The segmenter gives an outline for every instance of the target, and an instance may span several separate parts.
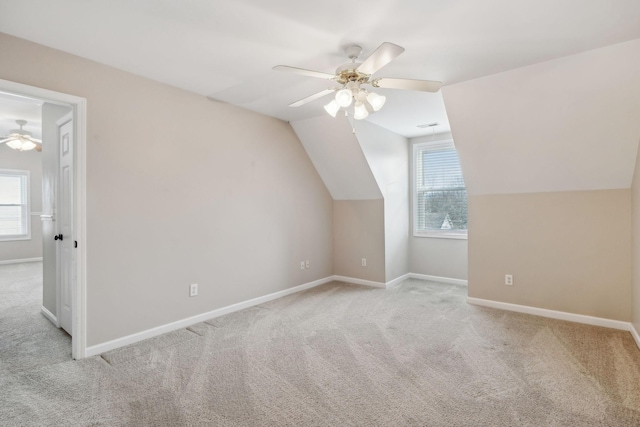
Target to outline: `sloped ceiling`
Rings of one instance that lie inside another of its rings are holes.
[[[443,95],[451,124],[455,143],[458,149],[469,194],[519,193],[630,188],[640,136],[640,39],[453,85],[443,88]]]
[[[354,43],[361,44],[366,57],[384,40],[406,47],[406,52],[379,72],[378,76],[439,80],[448,85],[629,40],[640,38],[640,2],[636,0],[428,0],[327,0],[320,2],[289,0],[184,1],[174,0],[121,0],[99,1],[73,0],[22,0],[0,2],[0,31],[81,56],[137,74],[226,102],[289,121],[323,115],[324,98],[299,108],[289,108],[288,104],[332,85],[325,81],[272,71],[272,67],[281,64],[330,72],[346,61],[343,46]],[[415,126],[439,121],[437,132],[449,131],[441,97],[432,94],[385,90],[389,98],[384,109],[369,118],[372,122],[407,137],[430,133]]]
[[[334,200],[359,200],[382,199],[382,194],[349,121],[345,116],[339,116],[335,118],[325,115],[313,118],[295,121],[291,124]]]

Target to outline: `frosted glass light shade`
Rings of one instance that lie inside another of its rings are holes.
[[[385,103],[386,101],[386,97],[377,94],[372,92],[367,95],[367,100],[373,109],[375,111],[379,111]]]
[[[336,92],[335,100],[340,107],[345,107],[345,108],[351,105],[352,101],[352,94],[350,90],[348,89],[342,89]]]
[[[34,143],[30,141],[23,141],[22,147],[21,149],[22,151],[31,150],[37,147],[38,146]]]
[[[22,145],[22,141],[18,139],[14,139],[14,140],[9,141],[6,143],[10,148],[15,149],[20,149]]]
[[[21,139],[14,139],[14,140],[7,142],[7,145],[13,149],[24,151],[32,150],[32,149],[36,148],[36,144],[30,141]]]
[[[331,102],[324,106],[325,111],[333,117],[336,117],[337,112],[339,111],[340,107],[336,101],[332,100]]]
[[[354,119],[359,120],[366,118],[369,114],[364,104],[360,102],[359,102],[355,104],[354,109]]]

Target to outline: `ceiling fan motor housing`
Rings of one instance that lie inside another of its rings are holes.
[[[361,63],[354,62],[352,63],[347,63],[342,65],[336,69],[336,81],[341,84],[346,84],[349,82],[357,82],[361,84],[365,84],[369,81],[370,75],[359,72],[357,69]]]
[[[16,122],[20,127],[20,129],[14,129],[10,130],[10,135],[32,136],[31,132],[29,132],[23,129],[23,126],[27,124],[27,120],[15,120]]]
[[[353,61],[355,62],[356,59],[360,56],[362,52],[362,48],[360,46],[356,45],[352,45],[345,47],[344,51],[347,57]]]
[[[344,51],[347,56],[352,62],[343,64],[336,69],[336,81],[341,84],[346,84],[349,82],[357,82],[361,84],[367,83],[370,77],[370,75],[359,72],[357,70],[361,63],[355,61],[362,54],[362,48],[357,45],[350,45],[345,48]]]

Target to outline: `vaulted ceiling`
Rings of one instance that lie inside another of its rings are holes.
[[[636,0],[525,0],[521,1],[503,0],[369,0],[306,2],[292,0],[180,1],[176,0],[96,1],[72,0],[22,0],[0,3],[0,31],[68,52],[213,98],[288,121],[298,120],[325,114],[322,107],[326,100],[321,99],[299,108],[287,107],[290,103],[329,86],[326,81],[272,71],[272,66],[282,64],[332,73],[337,66],[347,61],[342,50],[344,46],[354,43],[362,45],[364,57],[386,40],[406,47],[406,52],[380,71],[376,76],[439,80],[449,85],[629,40],[640,38],[640,3]],[[432,131],[416,128],[421,124],[438,122],[437,132],[449,131],[449,125],[441,94],[417,93],[393,90],[379,90],[389,97],[386,106],[367,120],[405,136],[418,136]]]

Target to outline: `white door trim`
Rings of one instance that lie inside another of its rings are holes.
[[[56,104],[71,105],[74,124],[74,198],[75,202],[74,211],[74,234],[73,239],[78,242],[78,246],[75,259],[75,282],[72,287],[73,301],[72,358],[79,359],[86,357],[86,259],[86,170],[86,118],[87,100],[83,98],[46,89],[0,79],[0,91],[42,100]]]

